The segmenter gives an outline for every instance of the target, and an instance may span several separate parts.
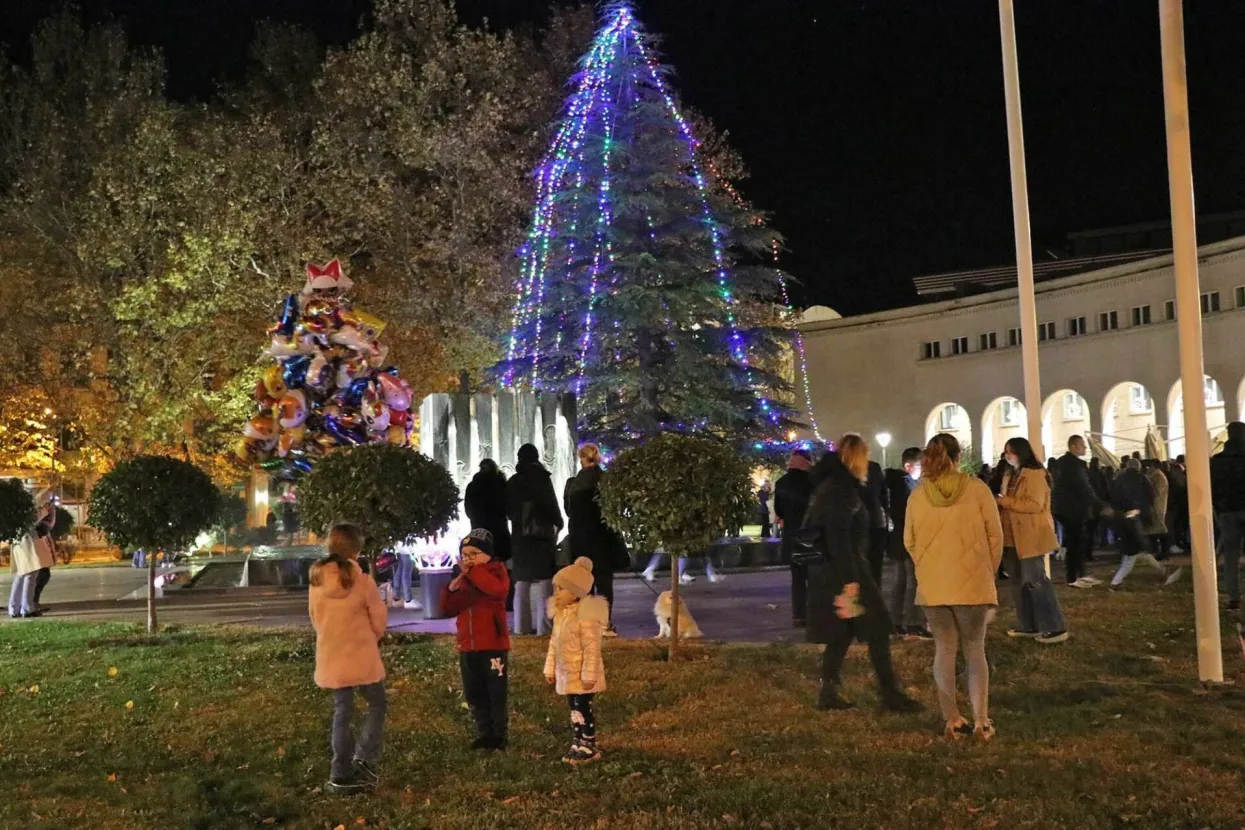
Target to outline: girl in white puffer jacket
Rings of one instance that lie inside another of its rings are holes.
[[[548,602],[548,613],[554,624],[544,669],[545,680],[555,686],[557,694],[567,696],[571,710],[573,744],[562,760],[573,765],[598,760],[593,703],[595,695],[607,688],[602,655],[602,639],[609,620],[609,604],[603,597],[589,595],[593,587],[592,560],[580,556],[574,563],[558,571],[553,578],[555,592]]]

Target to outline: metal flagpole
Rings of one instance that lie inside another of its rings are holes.
[[[1011,0],[999,0],[1003,66],[1017,263],[1024,394],[1029,439],[1039,459],[1043,458],[1037,324],[1026,169],[1013,4]]]
[[[1176,293],[1177,323],[1184,414],[1192,554],[1199,679],[1204,683],[1220,683],[1224,681],[1211,505],[1209,458],[1210,447],[1205,407],[1203,351],[1199,283],[1184,42],[1182,0],[1159,0],[1163,82]]]

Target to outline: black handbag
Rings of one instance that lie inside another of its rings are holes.
[[[558,531],[555,525],[542,516],[538,505],[534,502],[528,501],[523,504],[522,512],[521,531],[524,538],[538,539],[556,544]]]
[[[790,542],[791,546],[790,562],[793,566],[806,566],[816,564],[823,564],[828,560],[822,528],[815,526],[802,528],[794,534]]]

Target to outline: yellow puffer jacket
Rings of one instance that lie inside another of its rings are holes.
[[[905,546],[914,561],[917,585],[916,603],[923,606],[964,605],[998,605],[995,574],[1002,556],[1002,533],[998,511],[989,488],[977,479],[959,472],[954,472],[934,480],[923,480],[913,491],[908,498],[904,536]]]
[[[554,623],[544,668],[545,677],[555,676],[557,695],[567,695],[603,692],[607,687],[601,649],[603,634],[609,620],[609,604],[602,596],[589,596],[572,605],[558,609],[550,597],[548,612]]]
[[[1001,512],[1007,513],[1005,521],[1010,523],[1012,539],[1018,558],[1031,558],[1051,553],[1059,547],[1051,511],[1051,494],[1046,471],[1042,469],[1027,468],[1021,470],[1014,492],[1009,493],[1013,473],[1009,472],[1003,479],[1002,494],[997,501]]]

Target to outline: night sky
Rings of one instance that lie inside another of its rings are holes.
[[[637,11],[652,33],[662,35],[665,58],[676,68],[681,96],[729,132],[753,174],[741,189],[789,240],[783,265],[804,282],[796,301],[828,304],[849,315],[914,301],[910,278],[919,274],[1014,263],[997,4],[989,0],[636,0]],[[1154,0],[1017,0],[1017,19],[1035,254],[1057,253],[1065,232],[1167,217],[1168,213],[1157,4]],[[207,98],[221,80],[239,79],[255,20],[269,18],[309,25],[324,41],[341,44],[355,33],[368,0],[79,0],[88,21],[109,15],[123,22],[135,43],[161,47],[168,63],[170,91],[178,98]],[[1195,0],[1185,4],[1197,208],[1204,213],[1245,208],[1245,5],[1238,0]],[[547,0],[459,0],[459,9],[471,23],[486,15],[498,26],[545,19]],[[0,19],[0,37],[20,60],[34,23],[56,5],[52,0],[9,0]]]

